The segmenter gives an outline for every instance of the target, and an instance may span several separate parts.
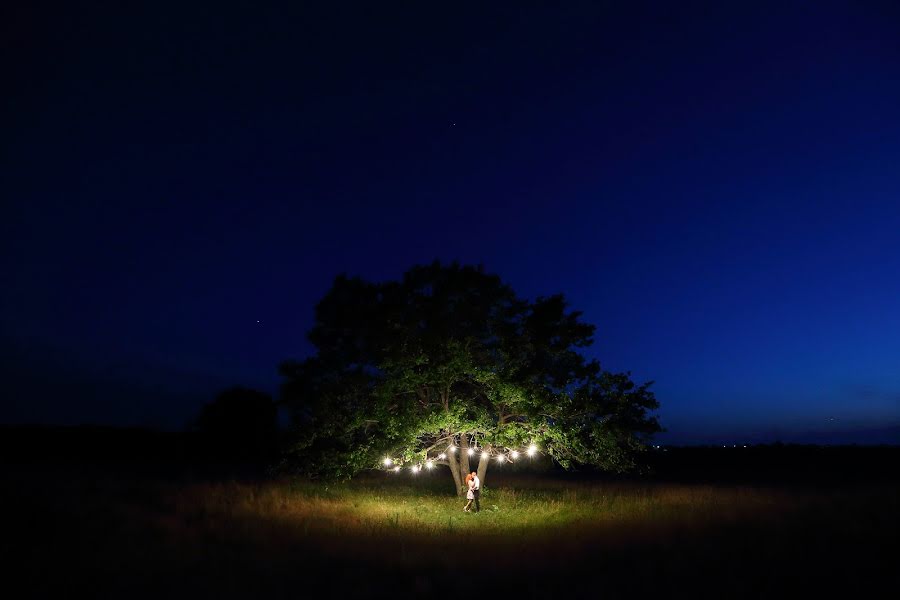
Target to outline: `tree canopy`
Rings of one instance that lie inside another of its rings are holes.
[[[659,406],[648,384],[636,385],[628,373],[604,372],[597,360],[586,358],[581,352],[593,343],[595,327],[582,321],[580,311],[570,310],[561,294],[528,301],[519,297],[500,278],[477,267],[435,263],[411,268],[399,281],[375,283],[340,275],[316,308],[315,324],[308,335],[316,354],[305,360],[282,363],[282,400],[291,408],[298,437],[289,455],[296,469],[310,476],[349,477],[362,470],[385,465],[447,465],[459,490],[462,476],[469,470],[469,447],[476,451],[483,480],[488,459],[511,460],[513,450],[533,445],[567,468],[582,463],[620,472],[632,468],[649,435],[661,430],[651,411]]]

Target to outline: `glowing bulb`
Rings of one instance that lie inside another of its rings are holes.
[[[519,452],[517,451],[512,451],[511,456],[513,459],[517,459],[519,456]]]
[[[446,459],[446,454],[444,453],[442,453],[438,455],[438,459],[442,460]]]
[[[537,449],[536,445],[532,444],[528,447],[527,452],[528,456],[530,456],[530,457],[535,455],[537,451]]]
[[[401,469],[401,467],[397,466],[392,470],[395,472],[399,472]]]
[[[468,453],[469,457],[470,456],[474,455],[475,451],[473,450],[475,449],[469,448],[467,453]]]
[[[386,466],[390,466],[392,463],[392,459],[390,458],[386,458],[383,460],[383,464]]]
[[[497,462],[504,462],[505,458],[503,455],[498,455],[497,458]]]
[[[426,462],[426,466],[428,469],[432,469],[433,467],[433,462],[429,460],[429,461]]]
[[[453,453],[456,451],[456,447],[454,446],[450,446],[449,449],[450,452]]]
[[[412,467],[412,471],[415,473],[418,473],[420,469],[420,466],[418,465],[416,465]]]

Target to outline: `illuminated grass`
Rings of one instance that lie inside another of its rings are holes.
[[[501,486],[484,490],[481,514],[462,513],[464,501],[447,492],[447,482],[434,478],[370,480],[335,486],[287,481],[252,483],[203,483],[105,477],[72,477],[25,479],[0,500],[6,514],[17,515],[6,538],[7,558],[37,557],[24,572],[41,596],[52,596],[54,582],[101,583],[111,597],[208,597],[211,589],[228,597],[255,597],[267,591],[277,597],[289,597],[297,586],[305,589],[318,575],[340,573],[322,581],[348,597],[370,597],[373,588],[419,597],[423,590],[441,591],[464,568],[498,593],[518,590],[528,597],[545,597],[563,586],[580,586],[584,597],[595,597],[594,580],[600,577],[607,592],[651,591],[668,584],[683,590],[713,581],[731,596],[768,597],[788,580],[806,584],[824,570],[856,586],[855,573],[866,570],[875,584],[894,571],[896,552],[886,552],[900,523],[894,508],[900,501],[896,484],[828,490],[636,483],[578,483],[529,478],[503,480]]]
[[[486,489],[482,499],[482,512],[468,515],[462,511],[464,500],[414,484],[388,483],[381,485],[349,484],[330,486],[286,482],[259,486],[235,484],[194,485],[177,492],[173,514],[174,520],[200,528],[238,527],[241,531],[296,540],[311,539],[325,552],[383,559],[370,543],[382,549],[404,542],[427,553],[434,545],[455,550],[477,542],[481,551],[506,550],[525,541],[531,543],[552,542],[559,551],[576,551],[583,543],[637,541],[651,533],[657,536],[671,529],[732,521],[743,518],[755,518],[789,508],[795,501],[778,492],[735,488],[724,489],[705,486],[564,485],[543,484],[539,487]]]

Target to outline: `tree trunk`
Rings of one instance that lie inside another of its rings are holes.
[[[478,478],[480,479],[482,487],[484,486],[486,475],[487,468],[490,461],[490,457],[484,451],[481,455],[478,466],[477,471]]]
[[[469,446],[469,436],[464,433],[461,436],[461,445],[459,449],[460,471],[463,477],[471,472],[470,469],[470,464],[468,452]]]
[[[465,478],[470,472],[470,464],[468,452],[467,453],[469,438],[467,434],[461,434],[461,445],[457,447],[451,453],[452,443],[446,450],[447,461],[454,479],[457,495],[464,498],[468,490],[465,482]]]
[[[468,448],[469,438],[467,434],[461,434],[461,446],[457,448],[455,452],[450,451],[453,446],[448,446],[446,453],[446,459],[452,475],[458,496],[464,497],[468,491],[465,483],[465,479],[468,474],[472,472]],[[477,474],[483,486],[485,481],[487,469],[490,461],[489,453],[481,452],[478,461],[477,470]]]
[[[452,446],[448,446],[446,453],[448,465],[451,471],[454,481],[457,493],[457,495],[461,495],[465,494],[463,481],[464,477],[461,473],[459,459],[456,453],[449,451]]]

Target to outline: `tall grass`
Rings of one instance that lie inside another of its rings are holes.
[[[480,578],[482,589],[544,597],[563,586],[590,597],[600,584],[606,595],[625,595],[670,586],[702,597],[698,584],[704,581],[727,596],[768,596],[787,581],[805,584],[825,570],[845,583],[863,568],[878,576],[869,580],[882,582],[896,560],[898,487],[887,485],[825,492],[751,487],[630,483],[580,483],[524,478],[484,490],[480,514],[463,514],[463,501],[446,492],[446,481],[365,480],[338,486],[295,481],[178,483],[139,479],[62,477],[30,480],[9,488],[0,500],[9,525],[1,545],[7,557],[26,559],[25,573],[40,596],[59,592],[55,585],[99,585],[100,595],[165,597],[196,595],[297,597],[291,592],[325,580],[335,594],[373,596],[373,590],[418,595],[456,589],[452,580],[462,575]]]
[[[261,519],[289,527],[301,526],[303,535],[349,535],[367,537],[394,533],[426,539],[440,537],[444,542],[448,533],[487,542],[506,536],[561,535],[563,529],[593,527],[608,528],[623,524],[681,522],[695,520],[712,521],[780,509],[791,505],[791,498],[780,492],[746,488],[718,488],[711,486],[639,486],[622,484],[512,487],[486,490],[481,499],[481,512],[477,514],[462,512],[464,500],[407,484],[356,485],[350,484],[331,486],[282,481],[276,484],[252,485],[234,483],[194,485],[177,490],[172,499],[174,516],[195,522],[199,519]]]

